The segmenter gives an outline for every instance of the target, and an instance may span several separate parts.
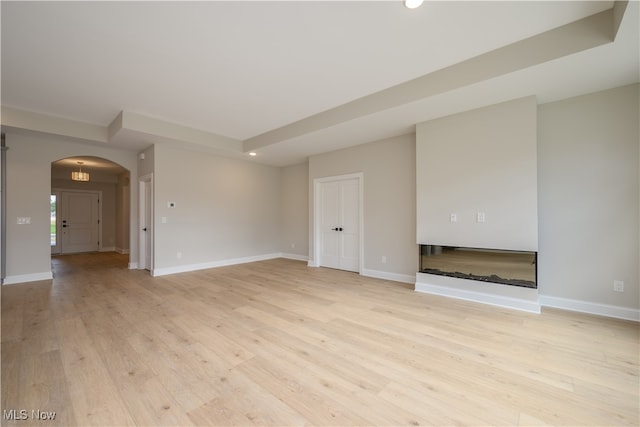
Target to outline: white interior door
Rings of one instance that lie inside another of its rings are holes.
[[[60,191],[58,200],[59,228],[60,250],[61,254],[99,251],[99,194],[95,192],[82,192]]]
[[[359,272],[360,268],[360,238],[359,234],[360,228],[360,206],[359,183],[359,179],[351,179],[342,182],[342,204],[341,202],[342,225],[340,226],[341,264],[340,268],[346,270]]]
[[[319,191],[320,215],[319,222],[320,226],[319,235],[320,242],[319,247],[320,251],[319,264],[322,266],[350,271],[359,272],[360,264],[360,185],[358,177],[348,179],[325,182],[320,185]]]
[[[330,182],[322,184],[320,190],[321,212],[320,225],[321,223],[320,236],[321,240],[320,245],[321,252],[320,253],[321,265],[333,268],[340,268],[341,242],[339,228],[341,221],[341,190],[339,182]]]
[[[151,174],[140,178],[139,184],[140,210],[140,236],[139,257],[140,263],[139,268],[153,271],[153,179]]]

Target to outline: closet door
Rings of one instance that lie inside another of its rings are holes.
[[[360,246],[360,238],[359,234],[360,228],[360,184],[357,178],[332,181],[322,183],[320,187],[320,248],[320,266],[350,271],[359,272]]]

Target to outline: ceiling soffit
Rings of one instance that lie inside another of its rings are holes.
[[[154,143],[179,144],[183,146],[234,156],[241,156],[247,152],[292,141],[304,135],[343,124],[351,121],[474,84],[609,43],[613,42],[626,7],[627,2],[615,2],[614,7],[594,15],[503,47],[448,67],[314,115],[243,141],[165,121],[129,111],[123,111],[106,127],[2,106],[2,124],[4,128],[25,129],[59,135],[130,150],[139,151]]]

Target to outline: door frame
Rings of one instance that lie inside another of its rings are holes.
[[[51,255],[58,255],[63,253],[60,245],[61,225],[59,211],[59,202],[61,198],[61,193],[91,193],[97,195],[99,208],[98,209],[98,252],[101,252],[103,248],[103,241],[102,237],[103,231],[103,221],[102,214],[103,192],[100,190],[83,190],[77,189],[55,188],[51,188],[50,194],[56,194],[56,246],[51,246]],[[57,252],[53,252],[53,248],[57,248]]]
[[[321,263],[321,250],[320,245],[322,205],[321,188],[323,184],[331,182],[357,179],[358,183],[358,211],[359,222],[358,239],[359,251],[358,274],[362,274],[364,266],[364,199],[363,195],[364,183],[364,175],[362,172],[354,173],[327,177],[317,178],[313,179],[313,260],[308,261],[308,265],[312,267],[320,267]]]
[[[149,173],[138,178],[139,214],[138,230],[139,242],[138,248],[139,252],[138,262],[138,269],[148,269],[153,276],[154,256],[154,208],[153,173]],[[146,266],[146,241],[147,233],[148,233],[150,241],[149,248],[150,253],[149,255],[150,265]],[[143,231],[142,225],[146,223],[147,212],[149,216],[151,224],[146,225],[151,227],[150,232]],[[149,194],[149,198],[150,202],[147,206],[147,191]]]

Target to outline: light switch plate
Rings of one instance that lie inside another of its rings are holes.
[[[17,217],[17,224],[20,225],[26,225],[31,224],[31,218],[29,217]]]

